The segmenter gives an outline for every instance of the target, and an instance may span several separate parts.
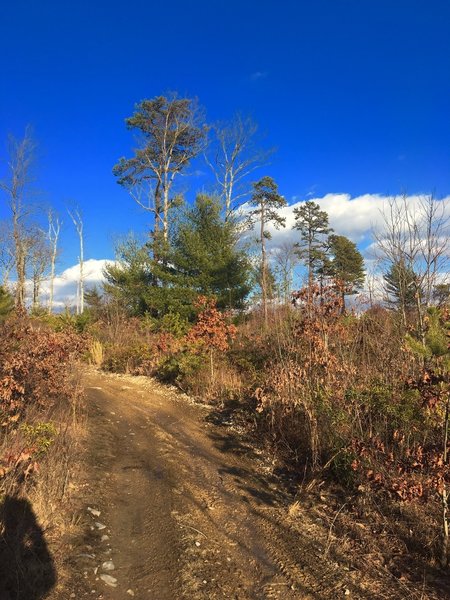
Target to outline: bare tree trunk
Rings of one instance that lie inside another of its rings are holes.
[[[163,191],[163,239],[166,244],[168,241],[169,215],[170,197],[169,198],[170,191],[170,187],[166,184]]]
[[[258,126],[251,118],[236,114],[229,123],[219,123],[212,127],[215,133],[215,141],[212,145],[214,156],[213,161],[205,154],[205,159],[214,174],[223,203],[225,221],[229,220],[233,213],[249,194],[251,190],[251,186],[248,180],[250,174],[267,163],[270,156],[275,149],[262,150],[258,148],[257,139]]]
[[[265,327],[267,327],[268,321],[267,294],[267,256],[265,242],[265,213],[264,206],[262,203],[261,210],[261,223],[260,228],[261,250],[261,283],[262,299],[264,322]]]
[[[48,313],[51,314],[53,309],[54,289],[55,272],[58,247],[58,241],[61,227],[61,223],[58,217],[54,218],[51,210],[48,215],[49,225],[48,238],[51,245],[50,268],[50,283],[49,296]]]
[[[30,207],[25,204],[25,196],[29,191],[31,180],[31,171],[34,160],[35,145],[28,127],[22,140],[17,140],[10,136],[9,141],[9,155],[8,164],[9,178],[0,181],[0,188],[5,192],[11,213],[13,247],[14,251],[14,260],[17,277],[15,299],[17,307],[24,307],[25,301],[26,261],[27,244],[25,239],[27,234],[26,227],[26,222],[30,212]]]
[[[77,308],[77,314],[82,314],[84,311],[84,235],[83,231],[84,225],[79,209],[76,209],[72,211],[68,210],[68,213],[73,222],[79,238],[80,253],[79,256],[79,274]]]
[[[25,251],[23,246],[23,242],[18,234],[15,234],[16,264],[16,269],[17,277],[15,299],[16,297],[16,306],[19,308],[23,308],[25,305],[25,291],[26,269],[26,260]]]

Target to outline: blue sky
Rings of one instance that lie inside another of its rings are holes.
[[[63,210],[65,202],[76,201],[85,214],[87,256],[94,258],[112,258],[114,236],[132,229],[144,232],[148,218],[116,183],[110,169],[121,155],[129,155],[134,141],[123,123],[137,101],[175,89],[182,95],[197,96],[210,121],[229,118],[237,109],[251,114],[266,134],[267,145],[279,148],[265,174],[273,175],[288,200],[342,193],[351,195],[435,192],[441,197],[450,193],[450,2],[446,0],[315,0],[279,1],[211,0],[159,2],[131,0],[127,2],[82,0],[75,2],[3,0],[0,27],[0,157],[4,157],[4,141],[9,131],[19,136],[27,123],[32,123],[39,146],[38,183],[40,198]],[[70,266],[76,259],[76,241],[66,217],[62,266]],[[192,192],[208,184],[208,176],[201,175],[188,180]]]

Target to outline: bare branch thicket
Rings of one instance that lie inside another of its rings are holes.
[[[30,190],[33,181],[32,170],[35,159],[36,145],[32,136],[31,128],[27,127],[23,138],[19,140],[9,135],[8,144],[7,173],[5,178],[0,181],[0,188],[5,195],[7,204],[11,213],[11,230],[13,242],[14,262],[17,277],[15,297],[16,305],[22,308],[25,304],[26,264],[29,247],[28,222],[31,213]]]
[[[275,267],[275,271],[280,280],[280,289],[282,293],[285,304],[288,305],[291,300],[292,285],[294,276],[295,267],[299,264],[300,260],[298,254],[298,249],[294,243],[290,242],[284,242],[279,245],[273,253],[273,260]]]
[[[423,322],[424,312],[432,303],[434,289],[444,278],[448,277],[450,248],[449,244],[450,218],[448,203],[444,200],[438,200],[432,195],[420,197],[417,203],[411,202],[405,195],[400,198],[391,198],[382,212],[383,224],[381,231],[375,233],[378,260],[386,272],[393,267],[398,267],[397,272],[399,295],[399,307],[404,325],[406,325],[407,311],[406,300],[411,282],[411,274],[414,274],[414,291],[420,331],[423,332]]]
[[[84,225],[81,213],[78,207],[71,209],[67,209],[68,214],[73,223],[79,239],[79,277],[77,289],[77,299],[76,310],[77,314],[82,314],[84,311]]]
[[[0,223],[0,259],[1,281],[3,286],[8,287],[10,274],[15,266],[15,260],[14,241],[10,222],[4,221]]]
[[[33,310],[37,309],[39,305],[39,301],[41,285],[47,271],[51,263],[51,250],[46,232],[38,227],[34,227],[28,236],[28,244],[27,261],[30,267],[30,276],[32,287],[32,306]]]
[[[239,207],[251,193],[251,184],[248,180],[249,175],[258,169],[266,165],[270,156],[274,153],[275,149],[262,150],[257,147],[257,141],[258,125],[249,117],[244,117],[238,113],[230,122],[217,124],[212,127],[215,135],[215,139],[211,146],[212,159],[205,155],[205,160],[213,172],[223,203],[225,215],[225,220],[229,218]]]

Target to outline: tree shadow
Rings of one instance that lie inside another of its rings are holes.
[[[0,600],[42,600],[56,583],[56,573],[53,560],[46,543],[42,529],[38,524],[36,517],[28,500],[11,496],[6,496],[0,506]]]

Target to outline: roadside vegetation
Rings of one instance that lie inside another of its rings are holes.
[[[139,103],[126,125],[140,135],[141,146],[113,168],[118,181],[149,214],[150,229],[143,243],[133,234],[116,246],[116,260],[106,267],[103,288],[84,289],[82,261],[76,311],[53,312],[53,294],[46,306],[39,306],[39,281],[55,275],[55,216],[52,212],[45,267],[33,267],[34,227],[24,209],[27,165],[22,163],[23,186],[3,185],[13,216],[5,230],[10,250],[2,262],[5,284],[0,293],[1,322],[0,411],[1,422],[0,493],[11,496],[19,485],[53,499],[63,496],[79,419],[80,395],[72,376],[75,355],[106,371],[151,376],[174,385],[203,402],[213,403],[219,418],[235,424],[271,457],[274,470],[284,475],[294,494],[292,506],[308,497],[320,502],[323,495],[333,498],[330,533],[354,540],[396,577],[422,581],[425,570],[435,574],[448,567],[450,366],[450,288],[445,279],[448,269],[448,207],[429,195],[412,208],[404,198],[393,198],[384,213],[384,229],[376,234],[373,246],[378,271],[375,283],[368,278],[362,254],[353,242],[330,227],[327,213],[310,200],[297,207],[289,243],[270,244],[274,231],[286,228],[285,201],[272,177],[254,178],[255,169],[270,169],[265,164],[271,152],[257,149],[255,124],[238,115],[232,123],[207,129],[195,101],[163,96]],[[193,203],[185,204],[175,185],[192,161],[205,151],[218,183],[213,191],[198,193]],[[27,267],[36,281],[29,313],[25,315]],[[28,137],[11,148],[17,163],[31,147]],[[83,249],[82,217],[72,209]],[[17,276],[12,284],[7,277],[15,268]],[[15,287],[14,299],[6,290]]]

